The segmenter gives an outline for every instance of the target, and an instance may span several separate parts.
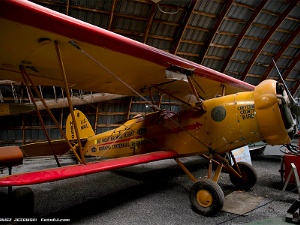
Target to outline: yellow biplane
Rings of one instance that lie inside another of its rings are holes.
[[[6,187],[27,185],[48,182],[136,165],[153,161],[174,158],[194,183],[190,191],[190,199],[193,207],[201,214],[209,216],[215,215],[222,209],[224,201],[223,191],[217,183],[222,170],[229,173],[231,181],[237,188],[248,189],[254,186],[258,178],[254,168],[246,163],[236,163],[231,150],[260,141],[264,141],[271,145],[289,144],[297,128],[295,116],[299,109],[296,110],[285,86],[273,80],[265,80],[256,87],[195,63],[67,16],[27,1],[19,0],[1,0],[0,5],[0,25],[1,29],[0,42],[0,79],[22,82],[28,86],[43,85],[60,86],[65,88],[69,101],[71,113],[67,120],[66,132],[61,131],[66,139],[39,143],[28,144],[22,147],[23,154],[30,155],[62,154],[71,150],[80,163],[73,165],[20,174],[16,174],[0,178],[0,186]],[[82,112],[73,109],[68,91],[70,88],[74,89],[141,97],[153,108],[153,112],[146,115],[138,115],[113,130],[96,135]],[[181,162],[180,157],[200,155],[209,161],[208,178],[196,179]],[[178,112],[163,110],[150,99],[156,94],[167,95],[183,104],[182,110]],[[1,147],[0,156],[1,165],[13,166],[22,160],[17,147]],[[86,162],[85,156],[98,156],[106,160]],[[232,167],[225,156],[229,156],[234,163]],[[218,166],[212,175],[212,162]],[[149,102],[144,96],[150,96]]]

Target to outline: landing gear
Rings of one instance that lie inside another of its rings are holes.
[[[236,176],[232,174],[229,174],[232,184],[238,189],[246,190],[251,188],[256,184],[257,180],[257,174],[252,165],[249,164],[244,162],[237,163],[237,164],[240,171],[241,178]]]
[[[205,216],[213,216],[219,212],[220,212],[223,207],[224,203],[224,194],[222,190],[218,184],[210,179],[202,178],[203,179],[199,179],[196,183],[194,183],[190,191],[190,200],[193,207],[196,212]]]
[[[217,183],[219,179],[222,169],[224,169],[229,173],[230,179],[233,185],[238,189],[249,189],[253,187],[257,181],[257,175],[254,169],[250,164],[243,162],[237,163],[233,155],[234,154],[230,154],[232,159],[234,163],[234,167],[230,165],[227,159],[226,159],[217,153],[212,153],[210,156],[202,155],[203,158],[208,159],[210,163],[208,171],[208,178],[204,178],[197,180],[188,170],[181,162],[177,157],[175,160],[178,164],[194,183],[191,188],[189,196],[193,208],[196,212],[205,216],[213,216],[220,212],[223,207],[224,203],[224,194],[221,188]],[[211,177],[212,173],[212,162],[218,165],[213,177]]]

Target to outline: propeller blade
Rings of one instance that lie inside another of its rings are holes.
[[[292,113],[298,116],[299,119],[300,116],[300,107],[295,99],[294,99],[286,85],[286,84],[279,70],[279,68],[278,68],[274,59],[272,59],[275,67],[276,68],[280,78],[285,88],[287,94],[290,100],[291,105],[291,109]]]

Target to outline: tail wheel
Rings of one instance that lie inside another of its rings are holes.
[[[247,163],[243,162],[239,162],[238,165],[241,172],[241,174],[242,178],[237,177],[232,174],[228,175],[230,176],[230,179],[233,185],[238,189],[246,190],[251,188],[256,184],[257,180],[257,174],[253,166]]]
[[[219,212],[220,212],[223,207],[224,203],[224,194],[222,190],[218,184],[212,180],[203,178],[204,179],[200,179],[195,183],[194,183],[190,191],[190,200],[193,207],[195,211],[196,211],[200,214],[207,216],[213,216]]]

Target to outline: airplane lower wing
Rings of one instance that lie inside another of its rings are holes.
[[[15,186],[29,185],[56,181],[64,179],[86,175],[101,172],[117,169],[149,162],[173,158],[177,156],[177,153],[172,151],[159,151],[145,154],[126,157],[107,160],[102,161],[98,162],[93,162],[85,164],[67,166],[49,169],[13,175],[8,176],[0,178],[0,187]]]

